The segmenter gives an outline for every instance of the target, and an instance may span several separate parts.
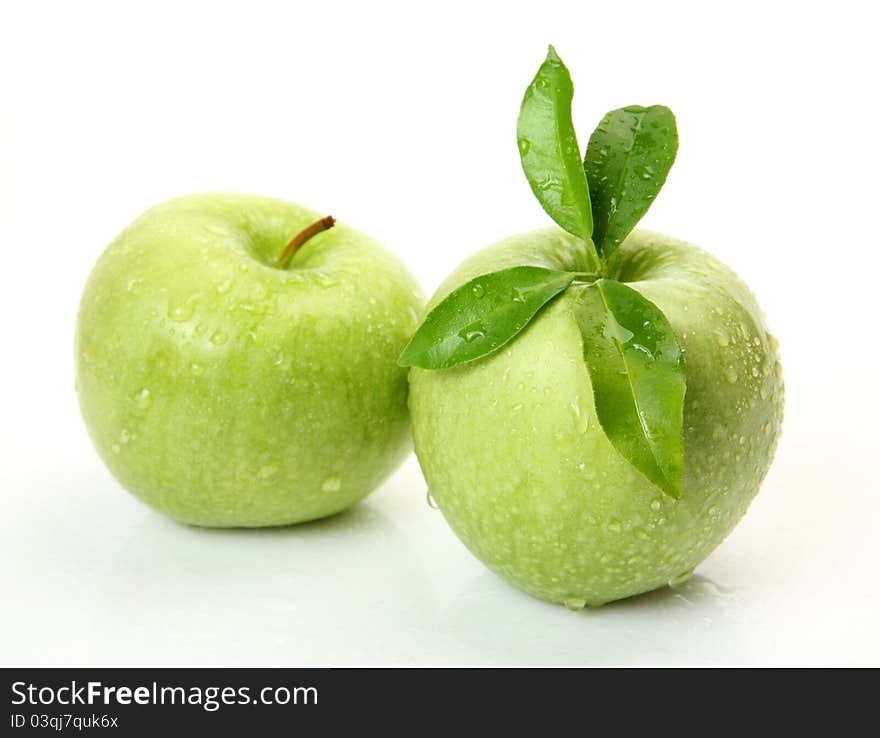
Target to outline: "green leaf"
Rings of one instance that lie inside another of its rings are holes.
[[[620,454],[665,493],[674,498],[681,497],[683,461],[683,411],[686,382],[682,352],[669,322],[658,307],[630,287],[612,280],[602,279],[580,290],[574,311],[583,339],[585,360],[592,382],[597,416],[605,434]]]
[[[546,60],[525,92],[517,124],[517,138],[523,169],[533,191],[543,208],[557,224],[570,233],[585,240],[591,239],[593,228],[590,194],[571,117],[571,105],[573,88],[569,72],[554,50],[550,45]]]
[[[663,185],[677,153],[678,139],[674,114],[664,106],[656,105],[649,107],[632,106],[608,112],[590,137],[583,165],[589,185],[594,225],[593,240],[600,254],[607,258],[614,252],[643,216]]]
[[[478,277],[457,288],[431,310],[404,350],[398,362],[402,366],[414,366],[430,369],[449,368],[490,354],[514,338],[531,320],[544,305],[570,285],[576,275],[571,273],[530,266],[520,266],[506,269]]]

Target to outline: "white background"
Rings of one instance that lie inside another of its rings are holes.
[[[867,2],[801,3],[515,2],[497,3],[153,2],[5,2],[0,10],[0,502],[0,663],[13,664],[880,664],[878,413],[877,203],[880,196],[876,30]],[[788,395],[784,437],[763,491],[738,529],[700,568],[689,586],[575,614],[521,595],[474,560],[425,501],[425,487],[413,456],[379,492],[349,513],[319,524],[267,531],[205,531],[178,526],[147,510],[118,487],[89,445],[73,392],[72,339],[78,298],[93,263],[112,237],[141,211],[165,198],[194,191],[227,190],[275,195],[325,210],[378,238],[410,264],[428,293],[466,255],[501,236],[547,224],[520,171],[514,133],[519,101],[550,43],[554,43],[575,78],[574,119],[582,143],[606,109],[662,101],[677,113],[681,143],[672,176],[642,225],[700,243],[736,269],[755,290],[782,345]]]

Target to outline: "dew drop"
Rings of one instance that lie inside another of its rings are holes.
[[[751,373],[753,377],[757,378],[759,375],[759,370],[757,366],[753,366],[751,370]]]
[[[330,288],[335,286],[339,283],[335,278],[323,272],[317,272],[315,275],[315,281],[320,287],[325,288]]]
[[[673,589],[681,589],[688,583],[693,573],[693,569],[690,569],[674,577],[668,582],[668,586]]]
[[[472,288],[472,292],[475,298],[480,299],[485,295],[485,289],[482,284],[475,284]]]
[[[233,283],[233,279],[229,278],[220,284],[216,287],[216,292],[221,295],[228,293],[231,288]]]
[[[168,316],[172,321],[179,323],[185,322],[192,318],[194,311],[194,306],[190,303],[183,303],[172,307],[169,305]]]
[[[228,334],[221,329],[216,329],[212,334],[210,338],[211,343],[218,346],[226,343],[228,339]]]
[[[600,558],[600,563],[604,565],[607,565],[611,563],[612,559],[611,555],[608,553],[604,553]]]
[[[576,431],[580,434],[586,434],[589,428],[590,421],[589,414],[581,408],[581,403],[580,396],[577,396],[573,402],[570,405],[574,418]]]
[[[479,339],[485,338],[485,330],[481,321],[472,323],[459,331],[458,336],[469,343]]]
[[[325,492],[337,492],[341,487],[341,478],[337,475],[334,474],[329,476],[322,482],[321,489]]]
[[[660,511],[662,505],[660,501],[655,499],[650,504],[651,510],[655,511],[656,512]]]
[[[205,224],[205,230],[210,233],[214,235],[221,236],[229,236],[230,232],[227,227],[216,224]]]
[[[524,406],[523,403],[517,403],[511,408],[511,412],[517,414],[515,413],[520,413],[523,409]]]
[[[131,433],[124,429],[123,429],[120,434],[119,438],[120,442],[124,445],[129,443],[134,437]]]
[[[439,509],[437,504],[430,491],[431,490],[426,490],[426,501],[429,508],[434,509]]]
[[[738,379],[738,373],[735,367],[731,366],[727,366],[724,371],[725,377],[729,383],[736,383]]]
[[[148,408],[151,404],[152,399],[150,390],[147,388],[143,388],[135,393],[134,398],[135,405],[139,408],[144,410]]]
[[[190,367],[192,374],[198,376],[204,373],[204,366],[196,362],[193,362]]]
[[[518,138],[518,145],[521,156],[525,156],[528,152],[530,147],[530,141],[525,138]]]
[[[622,528],[621,522],[616,519],[611,519],[607,525],[608,530],[613,533],[619,533]]]
[[[573,611],[578,611],[582,610],[586,606],[586,602],[584,598],[575,596],[569,596],[564,599],[564,604],[567,609]]]
[[[714,332],[716,342],[719,346],[723,348],[728,346],[730,341],[728,334],[722,329],[716,329]]]
[[[267,479],[273,476],[277,473],[278,469],[277,465],[271,464],[273,465],[265,465],[260,468],[257,475],[261,479]]]

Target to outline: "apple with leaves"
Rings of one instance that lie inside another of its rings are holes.
[[[533,595],[577,610],[682,582],[729,533],[745,513],[772,462],[782,421],[783,385],[777,344],[750,289],[728,268],[700,248],[676,239],[633,229],[663,185],[678,148],[674,115],[665,106],[629,107],[607,113],[593,133],[582,162],[571,118],[572,82],[553,47],[524,96],[516,132],[523,169],[537,199],[557,225],[503,240],[470,257],[443,283],[429,304],[430,311],[401,356],[400,363],[410,367],[410,405],[416,453],[435,502],[464,544],[492,570]]]

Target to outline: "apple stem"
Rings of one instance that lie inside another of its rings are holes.
[[[288,244],[278,259],[277,266],[281,267],[291,256],[292,254],[310,239],[317,234],[333,227],[336,221],[333,216],[328,215],[308,226],[297,234]]]

